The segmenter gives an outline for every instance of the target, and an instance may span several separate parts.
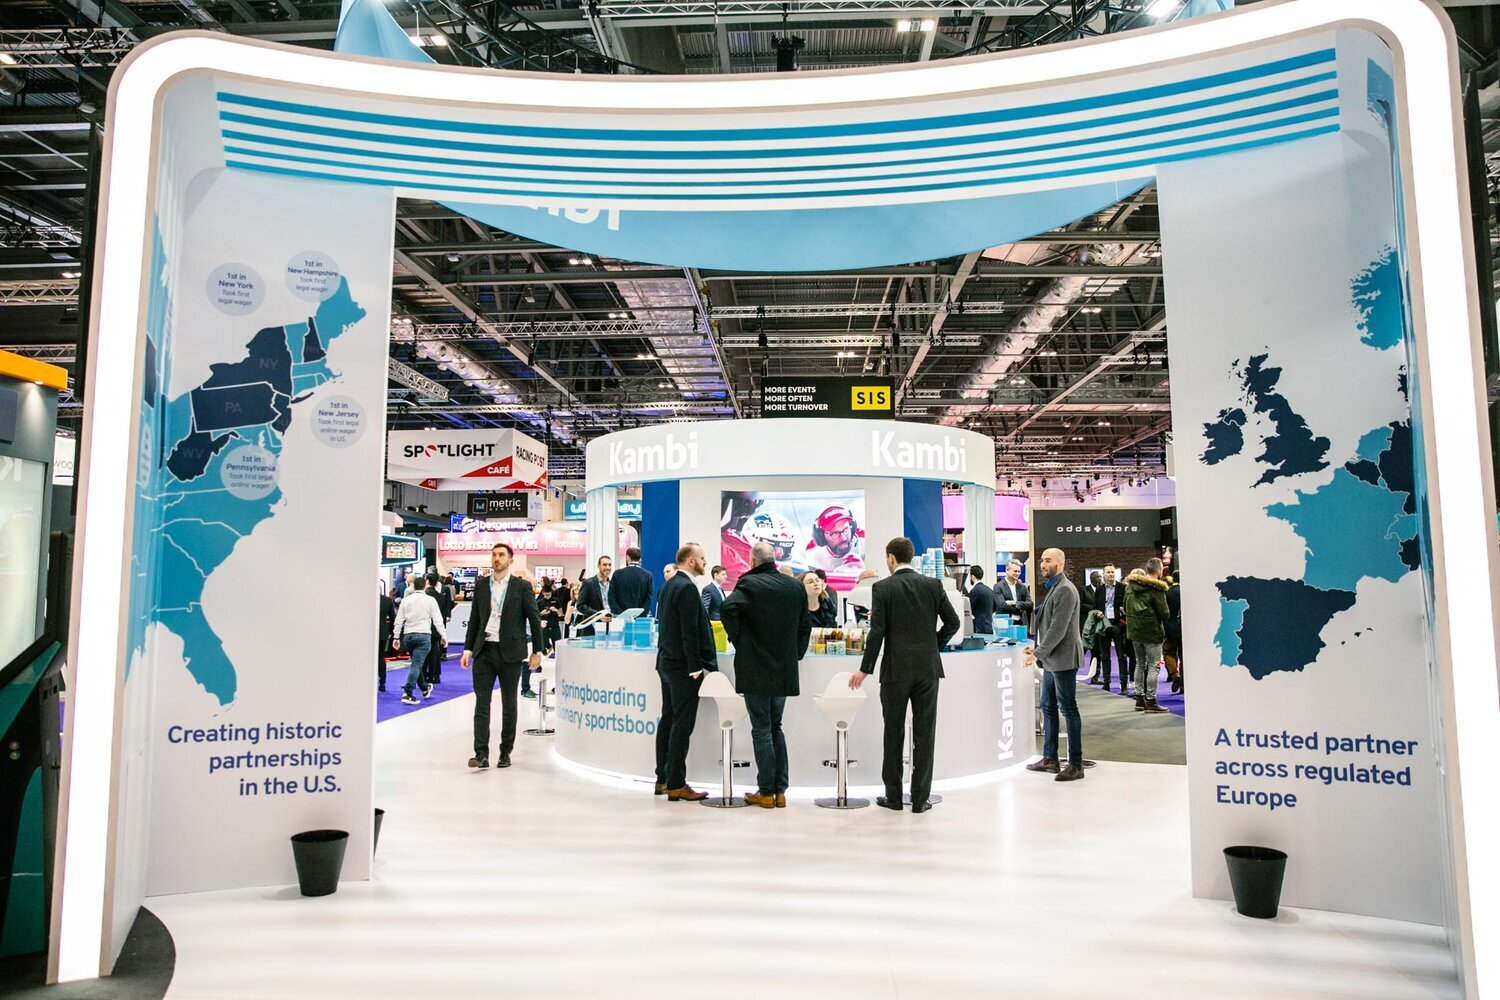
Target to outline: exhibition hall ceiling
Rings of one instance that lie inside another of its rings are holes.
[[[994,437],[1000,478],[1080,480],[1084,493],[1163,473],[1170,416],[1168,325],[1155,187],[1052,233],[954,258],[818,275],[695,270],[602,258],[517,237],[422,200],[399,203],[395,240],[390,421],[397,428],[514,426],[551,443],[553,483],[582,479],[582,444],[607,431],[665,420],[753,416],[761,378],[871,374],[895,379],[901,418],[958,425]],[[1180,6],[1173,0],[991,0],[937,4],[898,0],[612,2],[449,0],[390,0],[391,13],[439,63],[573,73],[744,73],[777,71],[778,50],[800,70],[886,66],[1057,42],[1151,25]],[[134,45],[166,31],[193,28],[331,49],[340,4],[316,0],[8,0],[0,6],[0,346],[74,367],[93,153],[110,73]],[[1492,192],[1500,162],[1500,91],[1495,81],[1494,5],[1453,4],[1467,67],[1476,71]],[[77,403],[65,398],[63,425],[78,423]]]

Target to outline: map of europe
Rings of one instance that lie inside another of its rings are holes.
[[[235,700],[237,673],[205,613],[202,599],[207,581],[255,527],[273,515],[282,498],[276,472],[295,409],[318,387],[341,376],[327,364],[327,346],[364,317],[366,312],[352,300],[347,281],[340,276],[338,286],[307,320],[259,329],[246,343],[242,356],[211,364],[208,379],[173,399],[161,397],[154,374],[155,344],[148,341],[147,413],[155,416],[154,440],[162,442],[150,480],[152,488],[139,494],[138,507],[154,511],[158,536],[157,588],[136,639],[137,647],[144,645],[145,626],[156,622],[182,639],[184,660],[191,677],[224,706]]]
[[[1279,671],[1302,671],[1315,663],[1325,645],[1320,635],[1333,616],[1356,605],[1358,584],[1367,577],[1394,582],[1422,565],[1411,422],[1409,418],[1369,430],[1360,439],[1355,453],[1334,470],[1332,481],[1307,491],[1296,490],[1293,500],[1265,505],[1266,516],[1287,522],[1305,545],[1305,568],[1302,580],[1232,576],[1217,582],[1221,616],[1214,640],[1225,666],[1242,667],[1257,681]],[[1208,445],[1200,458],[1210,466],[1247,453],[1246,431],[1255,426],[1265,430],[1252,458],[1260,472],[1254,486],[1328,469],[1329,438],[1316,435],[1279,390],[1282,369],[1271,364],[1270,354],[1258,354],[1235,362],[1227,375],[1238,390],[1237,404],[1223,410],[1203,428]],[[1352,281],[1351,294],[1361,344],[1379,352],[1399,345],[1404,337],[1400,275],[1393,249],[1388,247]],[[1393,387],[1410,401],[1404,370]]]

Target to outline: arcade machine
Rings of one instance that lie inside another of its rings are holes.
[[[69,562],[66,536],[49,538],[51,487],[58,395],[68,385],[65,370],[0,350],[0,786],[0,958],[46,951],[60,755],[61,672],[67,628]]]

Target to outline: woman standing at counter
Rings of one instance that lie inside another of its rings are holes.
[[[809,570],[801,577],[807,596],[807,606],[813,627],[829,628],[838,627],[837,603],[827,589],[823,578],[815,571]]]

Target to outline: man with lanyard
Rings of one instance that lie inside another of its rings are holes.
[[[489,768],[490,712],[494,684],[499,681],[502,704],[502,728],[497,765],[502,768],[509,767],[516,729],[518,685],[524,670],[539,668],[546,641],[545,633],[529,583],[511,572],[513,551],[507,543],[497,543],[492,550],[492,575],[477,580],[474,607],[469,622],[461,662],[463,669],[474,668],[474,756],[467,762],[471,768]],[[526,637],[529,624],[532,650],[528,663]]]

